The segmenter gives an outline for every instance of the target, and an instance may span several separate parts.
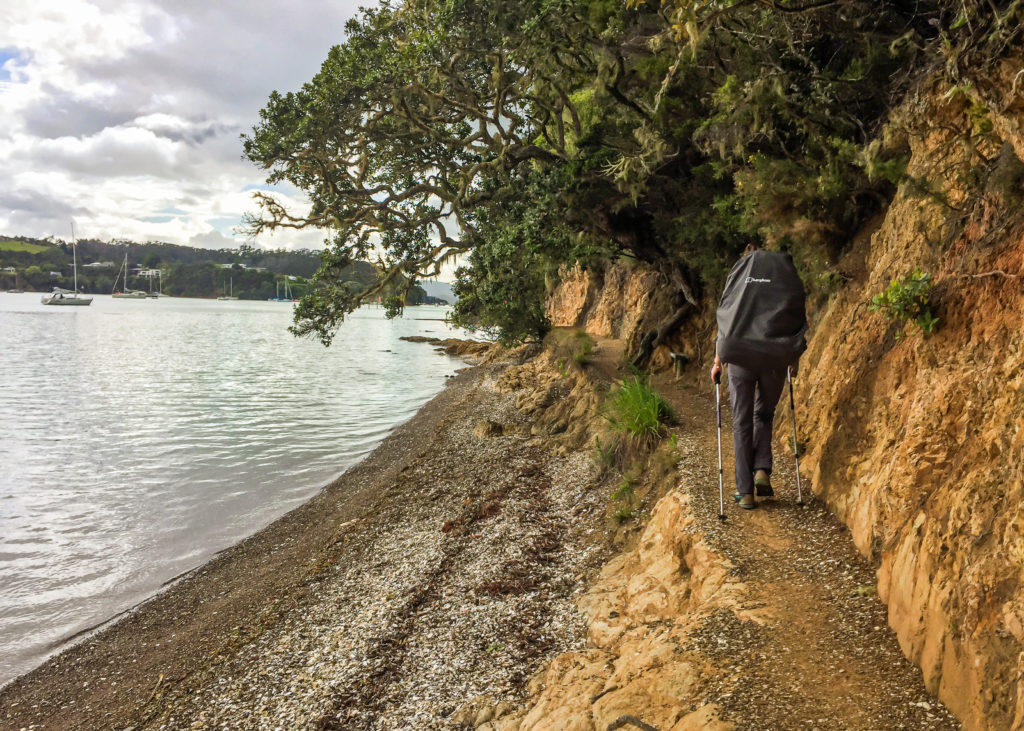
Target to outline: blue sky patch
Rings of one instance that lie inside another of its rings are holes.
[[[5,48],[0,48],[0,82],[10,82],[12,78],[10,71],[6,66],[7,62],[13,59],[20,59],[22,56],[20,49],[13,47],[7,47]]]
[[[239,217],[220,217],[222,218],[207,219],[207,223],[216,230],[220,230],[222,231],[240,225],[243,220]]]

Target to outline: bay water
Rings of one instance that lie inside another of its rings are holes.
[[[410,307],[403,318],[386,320],[381,309],[365,308],[349,316],[331,349],[288,333],[293,308],[289,303],[162,298],[135,301],[96,296],[90,307],[43,307],[38,294],[0,293],[0,687],[65,646],[68,638],[110,619],[157,592],[167,581],[195,567],[299,505],[373,449],[396,426],[411,417],[463,363],[435,352],[429,345],[398,340],[401,335],[461,336],[443,322],[444,307]]]

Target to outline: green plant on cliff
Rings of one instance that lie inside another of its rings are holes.
[[[613,516],[620,524],[637,516],[635,489],[643,470],[641,464],[633,464],[622,474],[622,479],[609,496],[620,504],[613,512]]]
[[[609,468],[613,466],[615,462],[615,453],[617,446],[616,442],[607,447],[602,445],[599,436],[595,436],[595,448],[596,462],[603,468]]]
[[[931,335],[939,321],[932,313],[930,303],[932,284],[931,274],[924,272],[917,267],[909,277],[892,280],[887,289],[872,298],[870,311],[882,313],[889,322],[898,324],[895,336],[897,340],[902,338],[905,324],[913,321],[925,336]]]
[[[612,393],[608,403],[607,417],[614,429],[624,435],[635,444],[649,444],[663,435],[665,427],[674,420],[674,413],[669,403],[659,394],[651,388],[646,377],[641,374],[622,380],[618,389]]]

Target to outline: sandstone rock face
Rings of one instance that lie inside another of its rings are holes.
[[[555,327],[577,327],[597,336],[617,338],[630,342],[636,339],[650,307],[651,299],[663,284],[661,276],[652,270],[638,266],[628,267],[618,262],[607,267],[601,276],[576,268],[562,272],[560,283],[547,300],[546,313]]]
[[[970,729],[1024,728],[1024,589],[1024,331],[1024,233],[1006,191],[991,190],[971,201],[950,181],[943,181],[952,200],[967,202],[970,215],[947,247],[936,246],[950,229],[953,211],[928,198],[899,193],[867,246],[853,252],[840,266],[862,274],[834,297],[816,324],[797,384],[799,429],[808,446],[802,465],[814,489],[850,527],[859,550],[879,560],[879,590],[905,653],[922,668],[926,683]],[[927,340],[909,326],[905,337],[897,341],[883,318],[866,309],[871,296],[883,290],[892,278],[906,275],[917,265],[934,274],[934,312],[941,320],[938,330]],[[936,124],[927,134],[912,138],[911,175],[934,176],[936,157],[949,156],[959,142]],[[993,157],[1012,149],[1023,154],[1021,103],[1015,102],[994,115],[994,127],[1003,137],[1002,153],[997,141],[986,151]],[[934,101],[930,113],[963,127],[965,120],[955,104]]]

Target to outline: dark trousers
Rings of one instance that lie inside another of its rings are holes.
[[[754,494],[753,473],[757,470],[764,470],[770,474],[772,470],[772,427],[775,410],[786,381],[786,368],[752,370],[733,364],[728,364],[728,377],[732,414],[736,485],[738,494]]]

